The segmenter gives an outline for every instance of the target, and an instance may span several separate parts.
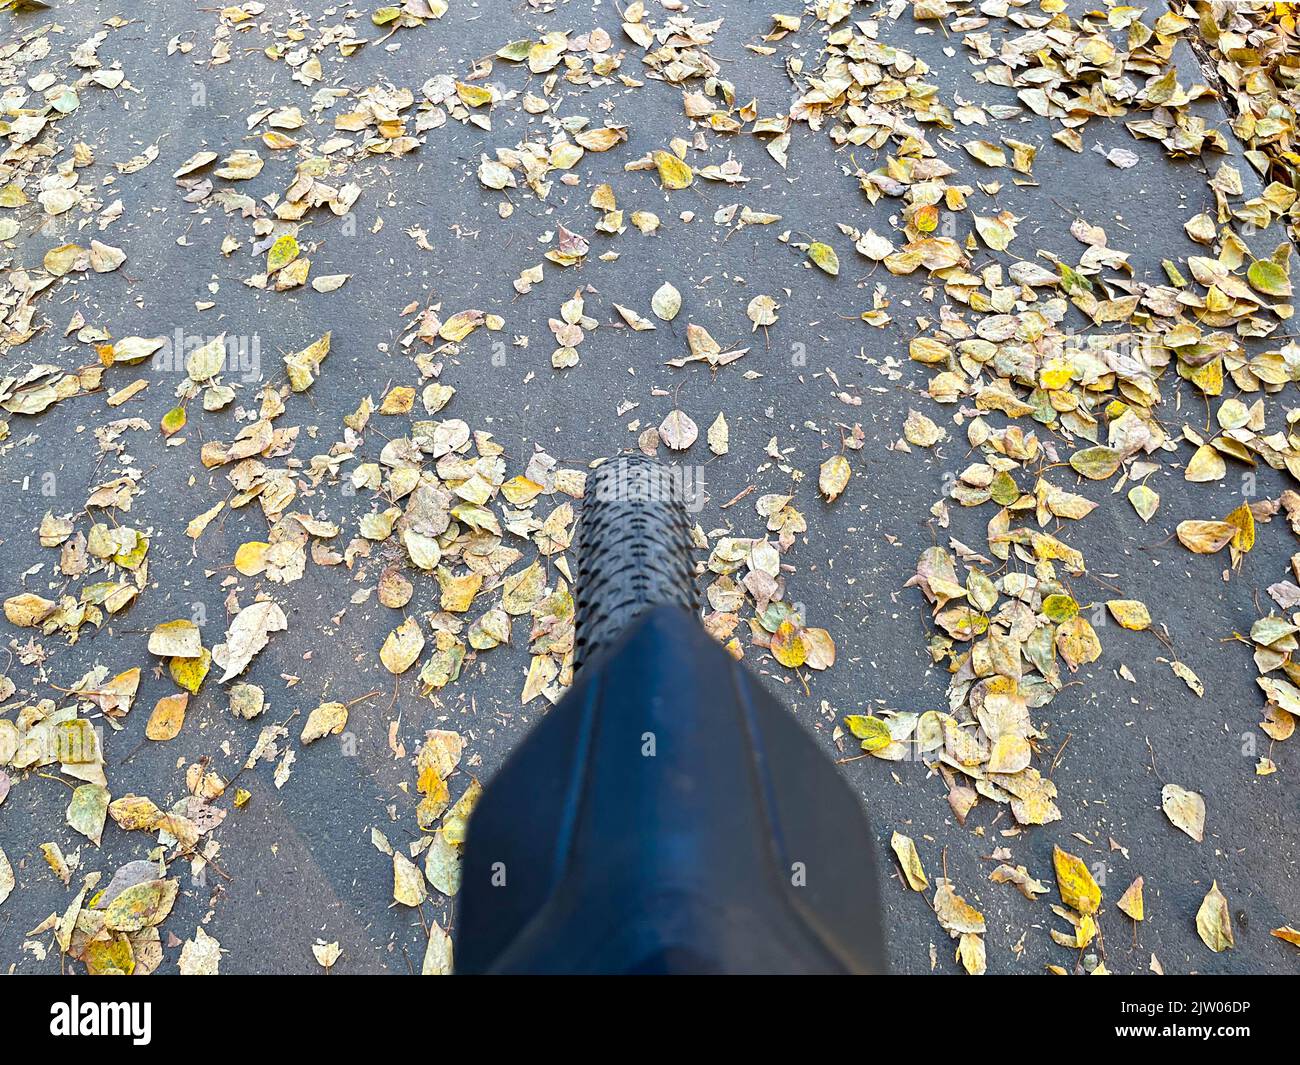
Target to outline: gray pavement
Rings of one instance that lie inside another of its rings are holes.
[[[891,278],[854,254],[835,223],[887,232],[896,203],[868,204],[827,136],[796,126],[784,172],[749,135],[714,147],[710,162],[732,150],[752,180],[742,188],[698,181],[688,192],[664,194],[652,173],[623,173],[623,163],[688,132],[677,89],[658,83],[586,92],[565,109],[629,126],[627,145],[582,159],[577,186],[556,184],[546,205],[522,192],[508,222],[474,174],[480,152],[518,141],[529,116],[498,107],[491,134],[449,121],[410,156],[361,164],[354,237],[329,216],[312,215],[313,274],[352,273],[340,292],[258,292],[239,283],[254,267],[246,249],[224,260],[217,249],[228,232],[248,242],[247,222],[183,205],[170,173],[200,147],[224,153],[245,143],[244,116],[262,106],[307,105],[311,93],[259,54],[263,36],[235,34],[229,65],[203,66],[215,13],[169,0],[103,42],[100,57],[121,60],[136,92],[92,95],[62,124],[62,141],[89,140],[106,164],[158,144],[158,162],[115,183],[127,211],[110,236],[129,253],[124,269],[64,286],[44,309],[55,325],[7,356],[73,366],[85,349],[59,334],[74,309],[118,335],[225,330],[259,336],[265,368],[331,328],[334,351],[287,421],[304,426],[298,457],[325,451],[361,398],[416,379],[400,348],[401,308],[415,300],[497,311],[530,344],[492,365],[489,337],[477,332],[440,378],[458,389],[450,414],[497,435],[516,473],[537,445],[573,467],[636,445],[628,421],[654,424],[676,404],[705,428],[721,410],[731,424],[730,454],[707,462],[703,528],[759,534],[751,500],[719,509],[741,491],[793,493],[810,526],[788,555],[791,594],[838,642],[839,662],[803,686],[753,648],[748,659],[836,758],[857,753],[831,733],[847,712],[943,709],[947,675],[926,654],[928,608],[907,581],[923,548],[950,535],[980,549],[989,510],[952,506],[952,528],[935,529],[930,512],[947,476],[971,462],[962,443],[894,452],[909,407],[946,419],[925,395],[928,372],[906,356],[924,278]],[[1277,775],[1259,778],[1242,745],[1263,711],[1248,648],[1225,639],[1249,628],[1264,587],[1285,576],[1294,538],[1277,518],[1229,583],[1219,558],[1191,556],[1169,537],[1179,519],[1222,515],[1240,502],[1236,482],[1189,486],[1170,463],[1152,481],[1164,503],[1146,527],[1105,484],[1067,485],[1104,504],[1069,532],[1099,580],[1079,597],[1106,596],[1109,583],[1146,602],[1206,686],[1199,699],[1156,658],[1170,656],[1150,634],[1104,630],[1104,654],[1034,718],[1047,735],[1038,763],[1060,788],[1061,822],[1017,832],[1007,808],[982,801],[963,828],[950,815],[942,781],[916,762],[845,761],[842,771],[870,809],[878,842],[892,962],[898,972],[957,971],[952,945],[923,898],[901,883],[887,847],[893,830],[915,838],[932,877],[941,870],[986,917],[989,971],[1033,974],[1077,959],[1049,939],[1054,894],[1033,903],[988,878],[998,846],[1049,884],[1053,844],[1105,865],[1104,958],[1112,972],[1144,973],[1154,952],[1167,972],[1297,973],[1300,954],[1267,931],[1300,920],[1297,743],[1276,745]],[[312,972],[315,939],[340,942],[339,972],[418,972],[425,945],[422,918],[453,924],[453,906],[440,898],[418,913],[392,904],[390,860],[369,844],[376,825],[399,847],[416,838],[412,761],[389,750],[390,721],[411,755],[429,727],[456,728],[469,742],[453,794],[470,772],[486,781],[542,711],[542,701],[518,705],[529,656],[522,645],[491,650],[434,701],[419,695],[413,670],[394,687],[376,653],[395,616],[373,600],[352,606],[349,574],[309,564],[303,580],[275,590],[290,619],[246,676],[267,689],[272,722],[327,699],[385,692],[352,710],[357,756],[344,758],[333,739],[300,750],[289,783],[277,790],[265,764],[240,778],[254,797],[217,829],[220,870],[184,887],[164,930],[186,940],[199,922],[224,946],[223,972]],[[202,441],[233,436],[233,420],[195,409],[184,445],[165,448],[154,433],[134,434],[127,449],[146,476],[130,517],[156,529],[148,587],[128,613],[71,647],[50,636],[44,682],[66,685],[100,662],[113,672],[150,661],[144,645],[151,626],[205,605],[216,642],[234,549],[266,532],[254,507],[226,515],[193,549],[182,528],[226,491],[197,461]],[[1156,143],[1133,140],[1118,122],[1089,124],[1084,143],[1132,149],[1142,162],[1122,172],[1091,151],[1069,153],[1037,119],[1010,134],[1042,145],[1031,189],[1006,184],[993,203],[1024,217],[1015,248],[1079,254],[1068,227],[1076,216],[1104,226],[1144,279],[1159,276],[1161,259],[1197,253],[1181,223],[1213,203],[1200,166],[1168,163]],[[63,823],[66,785],[33,775],[17,781],[0,811],[0,843],[15,864],[19,887],[0,909],[0,970],[58,972],[61,959],[24,950],[25,933],[72,899],[36,851],[49,839],[107,873],[148,851],[149,838],[108,827],[98,852]],[[97,479],[90,430],[110,416],[95,395],[10,424],[16,444],[0,460],[11,515],[0,535],[8,595],[28,567],[50,560],[34,533],[46,508],[75,509]],[[437,73],[458,74],[508,41],[592,23],[584,3],[545,16],[522,4],[453,1],[444,19],[327,66],[327,83],[419,85]],[[108,740],[109,787],[173,801],[184,792],[183,762],[207,755],[218,773],[233,775],[263,723],[232,720],[214,676],[195,700],[177,741],[142,745],[149,706],[173,686],[147,671],[134,711]],[[590,188],[607,179],[624,207],[659,213],[660,234],[592,239],[622,257],[549,274],[540,289],[516,299],[510,281],[540,258],[539,235],[562,224],[591,236]],[[727,19],[714,52],[743,97],[782,107],[792,94],[780,61],[743,50],[770,25],[767,7],[717,0],[697,14]],[[960,41],[916,33],[907,13],[887,32],[936,67],[935,82],[979,101],[995,93],[973,83]],[[549,319],[579,283],[592,286],[587,310],[601,319],[572,371],[551,370]],[[682,290],[688,312],[649,335],[615,327],[614,301],[642,309],[663,280]],[[688,317],[751,353],[723,370],[663,365],[684,350]],[[816,469],[856,421],[866,432],[847,493],[829,506],[816,493]],[[1215,956],[1197,939],[1193,914],[1214,879],[1236,918],[1237,949]],[[1171,781],[1203,792],[1210,811],[1203,845],[1178,832],[1161,813],[1160,787]],[[840,277],[824,277],[776,237],[787,228],[800,239],[829,239],[840,250]],[[81,0],[57,6],[68,47],[119,9]],[[781,223],[732,231],[711,221],[716,209],[737,202],[783,215]],[[1112,904],[1135,875],[1145,877],[1148,919],[1136,931]],[[880,331],[856,321],[878,279],[888,284],[895,323]],[[744,305],[762,291],[782,302],[778,325],[752,336]],[[15,247],[15,261],[30,264],[71,231],[57,221]],[[325,486],[308,502],[335,521],[368,505]],[[156,383],[128,410],[155,423],[171,405],[171,382]],[[240,191],[281,191],[291,164],[278,160]],[[796,483],[764,454],[775,435],[787,465],[807,475]],[[13,667],[20,693],[46,694],[29,669]],[[1259,497],[1277,496],[1284,478],[1261,467]],[[436,585],[418,579],[411,611],[436,601]],[[493,78],[523,90],[528,72],[501,67]],[[164,54],[173,34],[197,43],[190,56]],[[596,20],[618,38],[613,5],[600,4]],[[51,470],[58,486],[54,503],[33,488]],[[783,44],[813,60],[813,33]],[[115,367],[105,378],[111,390],[137,375]],[[409,228],[423,227],[435,251],[420,249]],[[794,344],[806,347],[807,366],[791,365]],[[643,76],[635,48],[622,69]],[[989,176],[962,158],[968,181]],[[703,440],[681,461],[704,462]]]

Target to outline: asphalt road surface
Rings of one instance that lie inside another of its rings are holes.
[[[669,198],[650,174],[623,173],[623,163],[689,133],[678,89],[656,82],[591,90],[566,109],[628,126],[628,144],[581,161],[577,186],[556,185],[546,204],[523,192],[509,221],[474,174],[481,152],[518,141],[531,118],[516,108],[497,109],[492,132],[450,121],[407,157],[361,163],[352,232],[331,216],[312,215],[313,274],[353,274],[338,293],[256,291],[240,283],[254,268],[247,249],[221,257],[224,235],[249,241],[247,222],[183,203],[171,174],[193,152],[253,146],[244,118],[261,107],[307,106],[311,92],[261,55],[265,36],[235,34],[228,65],[206,65],[216,13],[173,0],[138,10],[80,0],[56,4],[63,52],[116,14],[139,19],[110,33],[98,53],[126,70],[134,91],[92,94],[61,125],[60,142],[88,141],[106,166],[158,145],[157,163],[115,182],[126,213],[107,238],[129,253],[124,269],[65,285],[46,310],[54,325],[5,357],[74,366],[85,351],[62,331],[75,310],[115,334],[230,333],[258,338],[264,372],[329,328],[331,358],[292,420],[305,426],[298,457],[325,451],[361,398],[414,380],[399,311],[413,300],[496,310],[530,343],[493,362],[482,336],[444,370],[459,418],[495,434],[515,470],[537,446],[574,468],[637,444],[628,422],[655,425],[676,404],[704,427],[722,410],[730,423],[730,454],[706,462],[703,528],[758,534],[751,499],[720,509],[741,491],[792,493],[809,526],[789,554],[791,593],[837,641],[839,662],[804,685],[757,651],[748,660],[834,757],[852,759],[856,744],[831,737],[846,713],[945,708],[946,672],[930,664],[926,604],[906,582],[923,548],[952,536],[980,548],[988,510],[952,506],[952,528],[936,529],[930,510],[948,477],[972,460],[960,438],[928,450],[895,451],[909,408],[946,418],[924,394],[929,374],[906,353],[925,279],[874,276],[833,227],[839,222],[888,233],[896,203],[869,204],[844,168],[870,161],[870,149],[836,149],[827,136],[796,125],[785,171],[749,136],[728,144],[752,181],[740,188],[705,181]],[[982,801],[963,828],[951,816],[943,782],[920,763],[848,759],[841,770],[870,810],[882,865],[890,958],[898,973],[959,972],[952,945],[923,897],[903,884],[888,849],[894,830],[915,838],[932,876],[941,870],[986,917],[989,972],[1035,974],[1079,959],[1049,939],[1055,893],[1033,902],[988,878],[998,846],[1050,885],[1054,843],[1105,869],[1104,962],[1115,973],[1146,973],[1154,952],[1167,972],[1297,973],[1300,955],[1267,930],[1300,922],[1298,745],[1275,747],[1276,775],[1256,777],[1262,705],[1248,648],[1225,639],[1250,627],[1263,587],[1287,575],[1291,534],[1276,520],[1230,582],[1219,558],[1192,556],[1169,537],[1179,519],[1222,515],[1241,502],[1238,481],[1189,486],[1170,462],[1153,481],[1164,502],[1148,526],[1116,499],[1070,531],[1096,577],[1147,603],[1206,686],[1199,699],[1158,659],[1172,656],[1148,634],[1106,628],[1103,655],[1034,718],[1047,735],[1037,762],[1059,787],[1060,822],[1018,832],[1006,807]],[[407,674],[396,689],[375,654],[394,617],[372,598],[354,605],[349,572],[309,564],[303,579],[276,591],[290,619],[244,678],[267,688],[271,722],[323,700],[384,692],[352,710],[353,757],[332,740],[299,750],[290,781],[277,790],[266,763],[240,777],[254,797],[217,829],[220,871],[188,879],[164,930],[186,940],[200,924],[225,947],[222,972],[313,972],[312,942],[338,941],[341,972],[418,972],[429,918],[454,927],[454,906],[438,895],[419,912],[392,903],[391,861],[369,842],[373,826],[403,848],[417,837],[411,757],[427,728],[454,728],[468,739],[454,794],[470,773],[486,781],[543,710],[543,700],[519,706],[528,657],[522,642],[490,652],[431,701]],[[202,441],[233,436],[230,414],[195,418],[177,448],[138,433],[128,448],[145,486],[129,516],[155,530],[149,586],[131,610],[72,646],[48,636],[43,686],[15,664],[16,705],[103,664],[112,672],[151,661],[143,646],[153,625],[202,610],[219,639],[234,549],[266,532],[255,507],[231,514],[193,546],[182,529],[225,492],[196,460]],[[1079,254],[1068,227],[1077,216],[1104,227],[1144,279],[1159,277],[1161,259],[1197,253],[1181,223],[1213,203],[1200,164],[1169,164],[1157,143],[1132,139],[1119,122],[1089,124],[1084,142],[1136,151],[1140,165],[1121,171],[1091,150],[1076,155],[1054,142],[1046,122],[1024,120],[1012,135],[1041,145],[1031,188],[1005,183],[994,203],[1022,217],[1016,249]],[[106,873],[149,852],[151,838],[108,826],[98,851],[64,824],[67,784],[34,774],[16,781],[0,812],[0,843],[15,865],[19,886],[0,910],[0,970],[57,973],[61,957],[26,949],[27,933],[74,895],[46,870],[37,847],[48,840]],[[63,404],[37,419],[14,419],[0,469],[9,514],[0,533],[6,596],[48,555],[34,535],[46,509],[76,509],[99,477],[90,431],[111,414],[94,395]],[[444,19],[327,64],[325,84],[419,86],[435,74],[459,75],[510,40],[600,23],[618,37],[614,5],[569,3],[548,15],[521,3],[453,2]],[[106,741],[110,787],[173,802],[184,792],[184,764],[206,755],[224,776],[236,771],[263,723],[233,720],[214,677],[192,703],[182,735],[169,744],[143,742],[147,710],[171,683],[147,669],[135,710]],[[609,180],[626,210],[654,210],[665,222],[658,235],[618,237],[619,259],[549,273],[541,293],[517,299],[510,282],[541,257],[540,236],[564,223],[591,236],[590,189]],[[792,93],[780,61],[743,49],[770,27],[768,6],[716,0],[696,14],[727,21],[714,52],[744,95],[782,107]],[[685,350],[686,313],[649,335],[617,327],[614,301],[640,307],[667,280],[718,339],[751,346],[742,362],[719,371],[663,364]],[[935,67],[934,82],[974,100],[1010,100],[1011,92],[974,84],[965,49],[902,14],[886,33]],[[601,322],[568,372],[551,370],[548,321],[580,282]],[[856,421],[866,432],[849,490],[832,506],[819,499],[815,471]],[[1238,947],[1216,956],[1198,940],[1193,917],[1212,880],[1227,894]],[[1200,845],[1167,822],[1159,794],[1168,781],[1201,791],[1211,813]],[[76,239],[75,223],[57,219],[13,243],[14,264],[34,265],[54,242]],[[775,236],[788,229],[796,240],[836,238],[845,268],[830,279]],[[783,215],[780,224],[733,231],[711,221],[716,210],[737,202]],[[1135,931],[1112,903],[1137,874],[1145,877],[1148,919]],[[883,330],[856,321],[878,279],[888,283],[895,323]],[[155,423],[173,403],[174,380],[155,383],[127,411]],[[744,305],[760,291],[778,296],[780,322],[752,334]],[[337,521],[367,505],[324,485],[310,503]],[[256,197],[283,190],[287,163],[244,185]],[[1287,487],[1273,470],[1259,470],[1260,498]],[[437,599],[436,585],[419,577],[412,611]],[[787,45],[812,62],[817,35]],[[136,374],[114,367],[105,385],[120,388]],[[166,54],[171,37],[194,42],[192,53]],[[521,90],[528,71],[496,71]],[[705,463],[703,440],[681,462]],[[390,722],[408,755],[393,757]],[[967,159],[969,183],[988,176]],[[623,69],[642,75],[634,48]],[[160,971],[176,970],[174,943]],[[1108,484],[1078,489],[1104,499]]]

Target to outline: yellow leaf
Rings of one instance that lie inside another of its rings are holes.
[[[386,639],[380,651],[380,658],[383,665],[393,674],[400,674],[410,667],[420,655],[425,643],[418,621],[414,618],[407,618],[400,626],[392,631]]]
[[[1217,552],[1237,536],[1239,530],[1237,526],[1226,521],[1200,520],[1187,520],[1179,523],[1176,529],[1178,539],[1188,550],[1200,554],[1209,554]],[[1253,522],[1252,524],[1252,543],[1253,541]]]
[[[1088,621],[1080,615],[1075,617],[1057,627],[1055,637],[1058,650],[1072,672],[1081,666],[1095,661],[1101,655],[1101,646],[1094,630]]]
[[[442,609],[451,612],[462,613],[468,610],[483,581],[483,574],[473,572],[459,576],[453,576],[452,572],[445,567],[439,567],[437,577],[440,587],[440,605]]]
[[[1135,921],[1144,921],[1144,913],[1143,878],[1139,875],[1125,891],[1117,903],[1118,908]]]
[[[596,152],[603,152],[611,148],[627,137],[626,127],[622,126],[609,127],[590,128],[575,135],[575,140],[585,149]]]
[[[1204,697],[1204,687],[1198,676],[1191,668],[1181,661],[1171,661],[1170,665],[1173,672],[1199,697]]]
[[[1149,611],[1143,602],[1135,600],[1108,600],[1107,608],[1115,619],[1123,628],[1135,631],[1141,631],[1146,629],[1150,626],[1151,620]]]
[[[937,883],[933,902],[936,915],[944,929],[954,936],[965,934],[980,935],[986,931],[986,924],[984,916],[963,898],[955,893],[950,881],[941,878]]]
[[[1085,916],[1097,913],[1101,900],[1101,890],[1085,863],[1077,857],[1055,846],[1053,858],[1058,887],[1063,902]]]
[[[788,668],[796,668],[804,664],[807,658],[807,648],[797,629],[790,621],[781,622],[771,640],[771,650],[777,661]]]
[[[319,939],[311,948],[318,963],[327,970],[331,969],[341,955],[342,951],[337,941],[327,943]]]
[[[1094,446],[1074,453],[1069,460],[1072,468],[1081,475],[1092,480],[1105,480],[1116,472],[1120,464],[1120,453],[1114,449],[1104,446]]]
[[[150,653],[163,657],[183,657],[187,658],[200,656],[203,650],[200,633],[196,625],[187,619],[178,619],[173,621],[159,624],[152,630],[148,643]]]
[[[984,975],[986,971],[986,954],[984,941],[981,935],[969,933],[963,933],[960,938],[957,955],[968,975]]]
[[[268,252],[266,272],[271,274],[287,265],[299,256],[299,247],[295,236],[291,234],[284,234],[274,242]]]
[[[1206,805],[1204,799],[1200,794],[1173,784],[1166,784],[1162,789],[1162,808],[1171,822],[1197,842],[1203,842],[1206,811]]]
[[[94,939],[87,945],[83,959],[89,975],[132,975],[135,970],[135,961],[133,951],[129,937],[123,933],[119,933],[106,940]]]
[[[681,308],[682,298],[680,292],[670,283],[666,282],[656,290],[652,297],[651,308],[654,314],[662,320],[669,321],[675,318]]]
[[[1045,362],[1039,372],[1039,381],[1040,387],[1050,390],[1061,389],[1068,385],[1073,375],[1073,367],[1069,361],[1061,358],[1052,358]]]
[[[3,601],[6,619],[12,624],[19,627],[31,627],[37,625],[56,607],[56,603],[33,593],[21,593]]]
[[[178,893],[178,882],[174,880],[155,879],[135,884],[126,888],[114,898],[105,911],[104,927],[114,931],[135,932],[156,925],[164,919],[170,911]]]
[[[278,131],[271,130],[263,133],[261,138],[265,146],[274,151],[289,149],[298,145],[298,141]]]
[[[1189,462],[1185,471],[1185,479],[1191,482],[1202,483],[1220,480],[1226,474],[1226,463],[1218,451],[1212,445],[1204,444],[1199,447]]]
[[[1036,899],[1038,895],[1048,893],[1050,889],[1029,874],[1027,869],[1023,866],[1012,866],[1008,864],[1002,864],[989,876],[994,883],[1011,883],[1028,899],[1032,901]]]
[[[497,57],[514,62],[520,62],[528,57],[533,44],[531,40],[516,40],[504,46],[495,53]]]
[[[688,187],[693,183],[694,175],[690,166],[677,156],[670,152],[661,150],[655,152],[653,158],[662,186],[667,189],[674,190],[680,190]]]
[[[161,698],[157,703],[146,726],[146,738],[157,741],[167,741],[173,739],[179,732],[184,722],[189,696],[186,692]]]
[[[986,140],[973,140],[962,144],[966,151],[975,159],[987,166],[994,167],[1001,167],[1006,165],[1006,153],[1001,147]]]
[[[849,481],[852,473],[850,464],[844,456],[838,455],[826,460],[821,466],[819,472],[819,489],[829,502],[833,501],[843,492]]]
[[[276,276],[274,287],[276,291],[285,291],[291,288],[300,286],[306,282],[312,260],[305,258],[299,258],[282,268]]]
[[[1292,289],[1290,281],[1283,267],[1272,260],[1262,259],[1252,263],[1247,272],[1247,277],[1251,286],[1261,293],[1277,298],[1285,298],[1290,296]]]
[[[1008,732],[1000,736],[994,741],[986,769],[992,773],[1018,773],[1027,767],[1032,759],[1032,749],[1025,738]]]
[[[289,379],[291,389],[296,392],[304,391],[313,383],[323,361],[329,353],[332,333],[327,332],[303,350],[284,357],[284,361]]]
[[[525,569],[507,576],[503,582],[502,607],[508,615],[517,616],[527,613],[538,603],[545,589],[545,573],[537,560]]]
[[[852,734],[861,741],[862,749],[869,752],[882,750],[892,744],[892,736],[886,722],[873,716],[865,715],[849,715],[844,719]]]
[[[1070,595],[1059,593],[1045,596],[1042,605],[1042,614],[1052,622],[1060,624],[1071,620],[1077,616],[1079,609],[1077,601]]]
[[[266,570],[266,557],[271,546],[268,542],[251,541],[243,544],[238,548],[234,560],[234,565],[238,572],[246,576],[257,576]]]
[[[501,487],[501,493],[511,504],[517,507],[522,506],[530,502],[544,491],[544,486],[532,481],[521,474],[504,483]]]
[[[831,276],[837,276],[839,271],[839,260],[834,248],[822,242],[814,242],[808,247],[807,256],[821,270]]]
[[[23,191],[21,187],[11,182],[0,189],[0,207],[9,208],[14,208],[22,206],[28,203],[29,199]]]
[[[729,450],[729,428],[724,412],[720,412],[707,431],[707,440],[709,448],[714,454],[719,456],[727,454]]]
[[[118,826],[125,831],[137,830],[152,831],[157,824],[161,815],[159,808],[148,797],[133,795],[126,795],[109,803],[108,812]]]
[[[85,836],[98,848],[100,844],[110,798],[107,788],[99,784],[87,783],[76,788],[68,807],[66,817],[68,826]]]
[[[425,900],[427,895],[423,873],[404,855],[399,851],[393,851],[393,862],[394,886],[393,893],[394,899],[401,904],[412,907],[419,907]]]
[[[904,423],[904,436],[908,443],[921,447],[931,447],[945,439],[947,432],[928,417],[910,408]]]
[[[187,418],[186,411],[183,406],[177,406],[168,411],[163,417],[160,423],[160,430],[166,438],[173,435],[185,426]]]
[[[174,681],[181,687],[192,693],[197,693],[208,673],[211,665],[211,652],[204,648],[199,656],[190,658],[174,657],[169,660],[169,672]]]
[[[456,93],[460,100],[468,107],[479,107],[492,102],[493,95],[490,89],[480,86],[459,82],[456,85]]]
[[[62,276],[75,269],[84,269],[89,261],[81,258],[86,254],[86,249],[74,244],[69,243],[53,248],[44,255],[43,264],[48,272],[57,276]]]
[[[439,330],[439,335],[442,339],[452,342],[458,343],[464,339],[487,319],[484,311],[476,309],[468,309],[456,313],[449,317],[441,326]]]
[[[309,715],[300,737],[303,744],[309,744],[329,734],[338,734],[345,728],[348,720],[348,709],[345,704],[338,702],[328,702],[318,705]]]
[[[1225,517],[1224,522],[1235,530],[1230,541],[1232,552],[1248,553],[1253,548],[1255,541],[1255,525],[1253,513],[1248,504],[1244,503]]]
[[[929,882],[922,867],[918,852],[912,839],[895,831],[891,839],[891,846],[897,856],[903,873],[910,887],[916,892],[928,890]]]
[[[1222,894],[1215,881],[1203,899],[1196,916],[1196,927],[1202,941],[1213,951],[1218,953],[1235,947],[1235,940],[1226,898]]]
[[[396,386],[385,396],[378,411],[382,415],[395,415],[408,413],[412,410],[416,394],[415,389],[410,386]]]
[[[187,526],[186,535],[193,539],[199,538],[213,519],[225,508],[225,500],[220,500],[211,508],[190,521]]]

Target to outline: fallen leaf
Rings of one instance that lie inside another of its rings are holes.
[[[1053,859],[1059,893],[1064,903],[1084,915],[1096,914],[1101,902],[1101,890],[1085,863],[1079,858],[1054,846]]]
[[[682,301],[681,296],[677,289],[669,283],[665,282],[653,294],[651,302],[651,309],[656,316],[665,321],[672,321],[680,311]]]
[[[833,502],[844,490],[848,485],[852,472],[850,464],[843,455],[836,455],[824,461],[819,470],[818,486],[820,491],[829,502]]]
[[[1204,686],[1195,672],[1187,665],[1180,661],[1171,661],[1170,665],[1173,672],[1199,697],[1204,697]]]
[[[891,838],[891,847],[898,859],[906,881],[914,891],[926,891],[929,887],[929,882],[923,870],[918,852],[912,839],[895,831]]]
[[[422,964],[421,975],[451,975],[453,971],[453,944],[451,938],[436,921],[431,921],[430,926],[428,943]]]
[[[157,925],[170,913],[178,892],[178,881],[169,879],[152,879],[130,885],[110,900],[105,912],[104,926],[111,930],[132,933]]]
[[[833,276],[839,275],[839,262],[837,254],[832,246],[821,242],[815,242],[809,245],[807,253],[809,259],[820,269],[827,274]]]
[[[0,847],[0,906],[4,903],[11,894],[16,884],[12,866],[2,847]]]
[[[150,653],[164,657],[195,658],[201,656],[203,649],[199,629],[192,621],[182,619],[161,624],[153,629],[148,642],[148,649]]]
[[[1201,940],[1213,951],[1218,953],[1235,947],[1235,940],[1227,901],[1215,882],[1203,899],[1196,915],[1196,927]]]
[[[1198,843],[1203,842],[1206,812],[1206,805],[1203,797],[1197,793],[1173,784],[1166,784],[1162,789],[1162,807],[1170,821]]]
[[[67,810],[67,822],[69,826],[89,839],[97,848],[100,844],[103,830],[107,815],[110,798],[108,789],[98,784],[88,783],[80,786],[75,789]]]
[[[417,660],[425,645],[425,641],[418,621],[413,617],[407,619],[389,634],[380,651],[380,660],[389,672],[395,674],[403,673]]]
[[[145,732],[147,739],[163,742],[172,740],[178,735],[184,723],[186,710],[190,696],[186,693],[180,693],[160,698],[156,704],[147,723]]]
[[[675,409],[665,416],[658,429],[660,438],[671,449],[680,451],[689,448],[698,437],[698,428],[695,422],[682,411]]]
[[[287,629],[288,623],[281,606],[270,600],[262,600],[246,607],[239,612],[229,626],[224,642],[212,650],[213,659],[224,669],[219,683],[224,683],[244,670],[255,656],[268,644],[271,633]]]
[[[693,183],[694,175],[690,166],[677,156],[670,152],[660,150],[655,152],[653,157],[660,181],[663,187],[670,190],[679,190],[687,188]]]
[[[1151,623],[1150,614],[1145,604],[1136,600],[1107,600],[1107,607],[1114,618],[1123,628],[1135,631],[1147,630]]]
[[[321,704],[310,712],[300,737],[302,744],[309,744],[329,734],[339,734],[346,727],[348,719],[348,709],[345,704],[338,702],[327,702]]]
[[[1128,499],[1144,522],[1148,522],[1155,513],[1160,503],[1160,496],[1155,491],[1144,485],[1136,485],[1128,491]]]
[[[1121,460],[1120,453],[1112,448],[1104,446],[1096,446],[1078,451],[1071,455],[1069,462],[1072,468],[1081,475],[1092,480],[1106,480],[1118,470]]]
[[[1200,554],[1216,553],[1229,543],[1237,532],[1237,527],[1225,521],[1207,520],[1187,520],[1179,523],[1176,529],[1178,540],[1190,551]]]
[[[194,939],[184,941],[178,963],[180,975],[218,975],[222,949],[220,943],[200,926],[196,928]]]
[[[1050,889],[1028,873],[1027,869],[1023,866],[1012,866],[1008,864],[1002,864],[997,867],[990,876],[991,881],[998,883],[1011,883],[1027,898],[1032,901],[1039,895],[1048,893]]]
[[[963,933],[960,938],[957,955],[967,973],[974,976],[984,975],[986,971],[986,950],[983,937],[979,935],[970,933]]]
[[[1143,921],[1145,916],[1143,891],[1144,881],[1140,875],[1128,887],[1117,902],[1117,907],[1135,921]]]
[[[707,431],[706,437],[709,448],[712,453],[719,456],[727,454],[729,450],[729,428],[724,414],[720,412]]]
[[[410,907],[418,907],[425,901],[427,894],[424,875],[401,851],[393,850],[393,897],[397,902]]]
[[[790,621],[786,620],[780,624],[771,639],[771,652],[778,662],[788,668],[797,668],[805,663],[807,656],[807,647],[798,630]]]
[[[936,889],[933,903],[936,915],[944,929],[955,938],[964,934],[981,935],[987,930],[984,916],[953,890],[951,882],[946,879],[939,879],[936,883]]]
[[[317,940],[312,946],[313,955],[321,966],[328,971],[336,964],[342,953],[340,946],[337,941],[327,943],[322,940]]]

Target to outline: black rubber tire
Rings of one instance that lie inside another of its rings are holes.
[[[642,455],[614,457],[588,475],[578,531],[578,573],[575,622],[575,670],[614,644],[636,616],[660,604],[676,604],[693,613],[697,608],[689,517],[671,470]]]

